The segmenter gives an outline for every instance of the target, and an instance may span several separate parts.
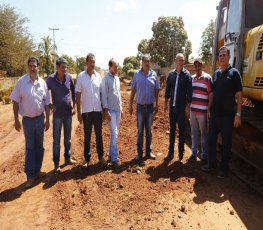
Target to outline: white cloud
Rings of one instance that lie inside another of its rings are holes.
[[[107,5],[107,9],[109,9],[113,8],[114,11],[118,12],[122,12],[126,10],[133,9],[135,9],[139,7],[139,3],[134,0],[117,0],[119,1],[115,1],[112,7],[108,6]]]

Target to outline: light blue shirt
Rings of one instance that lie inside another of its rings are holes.
[[[136,103],[139,104],[152,104],[154,103],[155,95],[155,91],[159,89],[160,89],[160,87],[156,72],[151,69],[149,71],[147,75],[144,75],[141,69],[136,72],[135,72],[134,76],[132,80],[132,89],[135,90],[136,90]]]
[[[120,91],[120,81],[118,76],[114,76],[111,72],[108,72],[104,77],[102,80],[102,102],[103,108],[106,108],[117,111],[121,111],[122,109],[122,103]]]

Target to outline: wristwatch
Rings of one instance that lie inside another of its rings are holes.
[[[241,113],[240,112],[236,112],[236,116],[241,117]]]

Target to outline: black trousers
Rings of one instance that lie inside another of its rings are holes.
[[[221,117],[211,116],[210,123],[209,122],[208,143],[208,161],[211,166],[216,166],[216,146],[217,142],[218,134],[221,133],[222,139],[222,149],[223,147],[222,155],[220,163],[220,170],[224,171],[228,170],[228,164],[229,160],[231,157],[232,135],[232,131],[234,122],[234,116],[223,116]]]
[[[96,145],[98,156],[99,160],[100,159],[103,157],[104,153],[103,147],[102,132],[102,113],[93,111],[94,112],[83,113],[82,115],[84,127],[84,157],[86,161],[89,161],[91,156],[90,139],[91,141],[92,126],[94,126],[95,133],[96,139]]]

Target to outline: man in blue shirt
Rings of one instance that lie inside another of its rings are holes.
[[[56,62],[56,66],[57,72],[49,76],[46,82],[49,90],[51,90],[52,99],[53,105],[52,107],[53,111],[53,153],[54,169],[56,173],[60,171],[59,163],[60,159],[60,145],[61,131],[62,125],[64,132],[64,156],[66,164],[73,164],[77,162],[71,158],[71,140],[72,118],[72,112],[75,105],[75,87],[71,76],[67,72],[68,61],[63,58],[59,58]]]
[[[144,126],[146,133],[146,158],[155,159],[156,157],[152,152],[152,132],[153,114],[158,112],[158,96],[160,87],[157,75],[150,67],[150,55],[142,55],[142,68],[135,73],[132,82],[132,89],[130,97],[129,107],[129,111],[132,116],[133,111],[132,102],[136,93],[136,100],[137,130],[138,128],[137,137],[137,155],[136,159],[139,163],[142,159],[143,151],[143,146]],[[155,100],[155,106],[153,105]]]
[[[109,122],[110,126],[110,145],[109,150],[110,158],[113,168],[118,169],[120,168],[120,161],[118,158],[118,146],[117,142],[119,131],[121,118],[122,108],[122,103],[120,89],[120,81],[117,75],[118,69],[118,63],[113,57],[109,62],[109,71],[102,80],[102,103],[106,118]]]
[[[169,146],[169,150],[167,155],[164,159],[169,161],[173,159],[174,155],[174,151],[176,128],[176,123],[178,124],[179,132],[179,144],[178,146],[179,162],[182,162],[184,150],[184,143],[185,121],[185,117],[189,118],[190,110],[190,106],[192,95],[192,81],[190,73],[184,68],[184,54],[178,53],[175,58],[176,68],[174,71],[170,72],[167,78],[166,84],[165,97],[165,111],[169,110],[168,109],[168,103],[170,100],[169,115],[170,123]]]

